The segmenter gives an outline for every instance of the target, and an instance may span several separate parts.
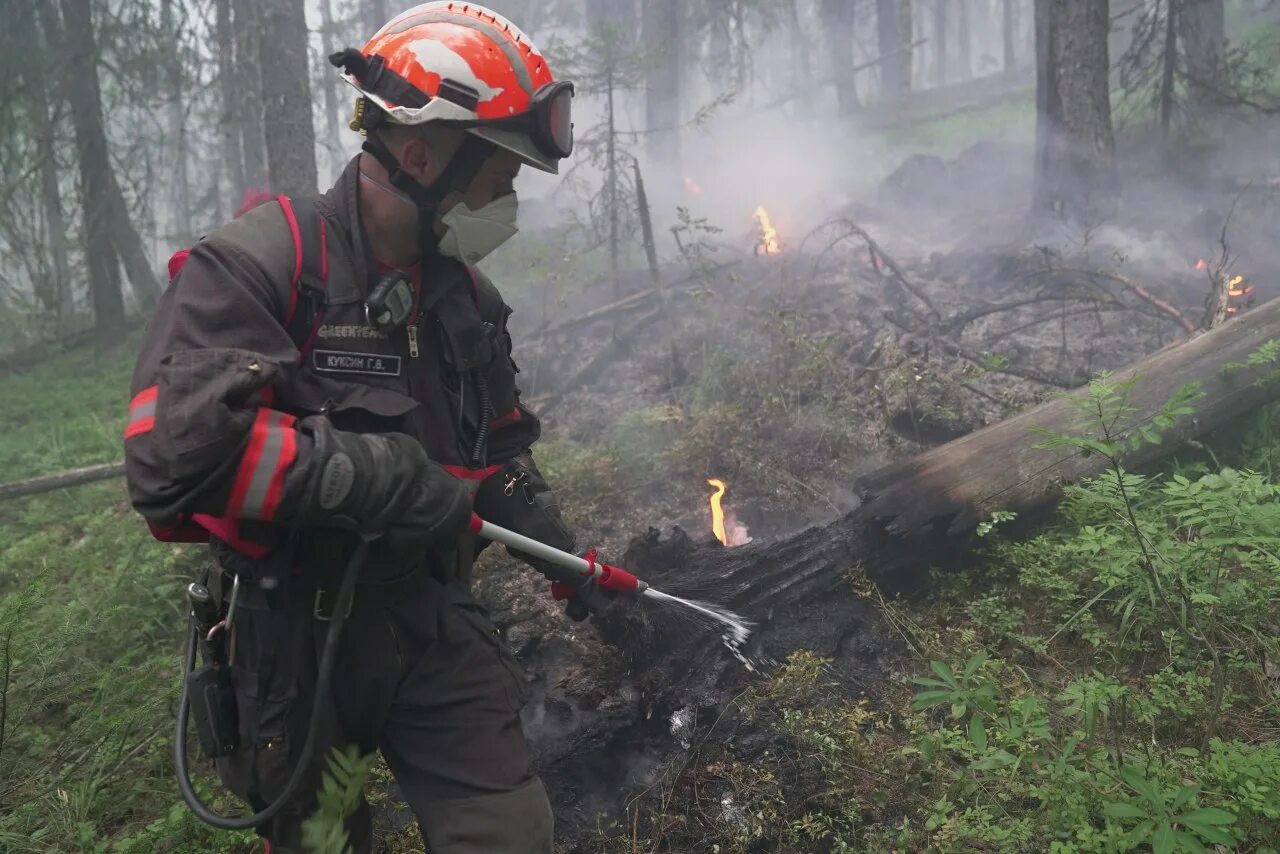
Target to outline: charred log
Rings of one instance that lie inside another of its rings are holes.
[[[841,519],[782,538],[726,549],[709,537],[695,541],[679,528],[664,539],[655,529],[634,540],[621,562],[663,592],[721,603],[756,624],[744,654],[753,667],[767,669],[802,647],[830,660],[829,674],[850,695],[875,695],[903,650],[903,641],[880,620],[879,608],[852,579],[868,577],[888,592],[917,588],[926,570],[964,560],[976,524],[995,510],[1014,510],[1028,517],[1052,507],[1067,483],[1098,474],[1107,461],[1068,449],[1043,449],[1035,427],[1068,434],[1078,431],[1071,399],[1086,394],[1081,390],[858,480],[861,506]],[[618,682],[607,697],[592,696],[589,703],[551,683],[540,686],[531,736],[567,842],[595,831],[597,814],[623,815],[630,792],[652,787],[663,764],[689,749],[689,737],[680,735],[681,722],[692,720],[702,738],[718,720],[717,741],[737,737],[731,701],[751,683],[753,673],[724,647],[712,626],[691,626],[670,610],[642,604],[621,603],[594,621],[605,639],[621,655],[614,665]],[[1226,324],[1167,348],[1117,374],[1115,380],[1138,379],[1127,401],[1133,409],[1121,432],[1139,429],[1186,383],[1199,383],[1204,393],[1194,412],[1124,463],[1146,465],[1280,395],[1273,366],[1244,367],[1250,356],[1268,341],[1280,339],[1280,299]]]

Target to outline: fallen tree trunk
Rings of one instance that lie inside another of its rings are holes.
[[[1108,463],[1097,454],[1087,456],[1077,449],[1043,450],[1038,432],[1081,433],[1074,404],[1088,392],[1083,388],[1014,417],[861,478],[856,487],[866,502],[854,515],[862,525],[882,526],[890,534],[915,538],[939,529],[949,534],[963,533],[996,509],[1027,513],[1053,503],[1060,497],[1062,485],[1098,474]],[[1204,396],[1192,404],[1196,412],[1164,431],[1160,442],[1144,446],[1124,460],[1131,467],[1147,464],[1168,455],[1192,438],[1198,437],[1279,396],[1280,386],[1266,381],[1275,374],[1275,364],[1246,366],[1249,357],[1268,341],[1280,340],[1280,300],[1276,300],[1211,331],[1171,345],[1114,375],[1114,382],[1136,381],[1126,403],[1133,410],[1115,428],[1121,438],[1150,423],[1166,402],[1183,386],[1194,383],[1201,387]]]

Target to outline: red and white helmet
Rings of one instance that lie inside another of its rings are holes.
[[[572,82],[556,81],[542,54],[516,26],[490,9],[476,4],[440,1],[421,4],[393,18],[358,51],[348,49],[330,58],[344,69],[341,76],[384,113],[387,121],[407,126],[434,122],[461,128],[513,152],[531,166],[552,173],[558,172],[558,161],[570,155],[573,143],[571,114]]]

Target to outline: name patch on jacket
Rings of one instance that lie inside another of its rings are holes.
[[[392,355],[371,354],[343,351],[317,350],[312,351],[314,369],[323,372],[365,374],[392,376],[399,376],[401,371],[401,357]]]

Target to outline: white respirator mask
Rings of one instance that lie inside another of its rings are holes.
[[[474,212],[461,199],[439,220],[447,229],[439,241],[438,250],[442,255],[453,258],[467,264],[474,264],[489,254],[517,233],[517,221],[518,203],[516,193],[512,192],[495,199]]]

